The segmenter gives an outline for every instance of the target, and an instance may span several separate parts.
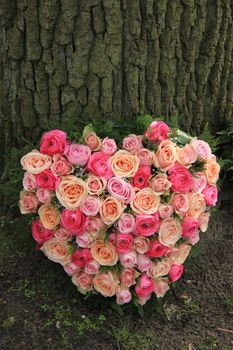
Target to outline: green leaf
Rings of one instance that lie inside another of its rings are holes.
[[[137,306],[137,310],[140,317],[143,318],[144,318],[144,311],[142,305],[138,304]]]
[[[124,313],[122,307],[118,304],[115,303],[117,302],[111,302],[110,305],[113,310],[120,316],[124,316]]]

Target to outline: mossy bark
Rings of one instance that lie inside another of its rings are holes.
[[[216,128],[232,118],[233,102],[233,4],[232,0],[65,0],[0,0],[0,14],[1,18],[0,31],[0,147],[1,171],[5,166],[9,148],[13,145],[19,146],[23,143],[22,136],[30,139],[37,138],[43,128],[49,124],[57,127],[69,120],[70,116],[75,114],[84,120],[93,116],[112,119],[117,122],[123,122],[125,118],[133,120],[134,116],[141,111],[155,114],[168,113],[172,105],[176,106],[182,116],[181,123],[186,130],[199,132],[204,121],[209,121]]]

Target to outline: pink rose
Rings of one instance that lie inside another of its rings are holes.
[[[82,268],[86,266],[86,264],[93,260],[90,249],[85,248],[83,249],[76,249],[72,255],[71,258],[71,262],[78,266]]]
[[[84,269],[85,273],[90,275],[94,275],[98,272],[100,268],[100,264],[96,261],[94,260],[89,261],[87,264],[86,264]]]
[[[165,219],[171,216],[172,216],[173,212],[173,207],[171,205],[167,204],[160,204],[158,210],[160,218]]]
[[[79,272],[72,276],[72,280],[73,284],[77,286],[78,290],[81,292],[85,293],[91,290],[92,290],[93,286],[93,276],[87,274],[83,272],[79,273]]]
[[[204,198],[207,205],[211,206],[215,206],[218,199],[218,191],[216,186],[214,185],[207,185],[203,191],[201,192],[204,194]]]
[[[88,192],[91,195],[101,195],[104,191],[106,187],[107,181],[104,177],[99,177],[93,174],[90,174],[87,179],[86,181]]]
[[[131,134],[129,135],[123,139],[123,148],[128,151],[131,152],[135,152],[141,148],[143,147],[142,144],[142,137],[134,134]]]
[[[154,290],[154,283],[153,279],[146,274],[147,273],[142,273],[140,277],[139,278],[139,282],[135,287],[135,291],[138,297],[146,297],[150,295]]]
[[[169,191],[169,190],[172,185],[170,181],[169,181],[167,176],[165,173],[161,173],[155,176],[150,180],[152,190],[153,189],[158,194],[162,194],[165,192]]]
[[[168,282],[169,281],[165,278],[161,278],[154,281],[154,292],[158,298],[163,297],[169,289],[170,288]]]
[[[101,139],[97,136],[95,132],[89,132],[84,136],[84,140],[87,145],[92,151],[96,151],[101,149],[102,145],[101,143]]]
[[[159,143],[164,140],[168,138],[168,133],[169,135],[170,130],[168,126],[165,122],[161,121],[153,121],[148,128],[145,133],[145,137],[149,139],[150,141]]]
[[[36,191],[36,195],[38,199],[41,203],[47,203],[51,200],[52,194],[52,192],[51,191],[47,189],[40,188]]]
[[[197,158],[197,154],[193,147],[190,144],[186,144],[185,146],[181,148],[177,147],[176,150],[177,154],[178,162],[185,167],[190,167],[192,163],[196,162]]]
[[[192,245],[193,245],[197,244],[200,238],[199,235],[199,231],[195,231],[192,235],[191,234],[189,238],[188,236],[187,242]]]
[[[181,264],[173,264],[170,268],[169,275],[170,281],[173,282],[177,281],[181,276],[182,275],[184,270],[184,266]]]
[[[183,216],[189,209],[189,199],[187,195],[188,194],[180,193],[173,193],[171,199],[171,203],[174,209],[177,214]]]
[[[164,245],[158,240],[151,242],[151,246],[149,251],[147,252],[148,256],[152,257],[153,258],[157,257],[161,257],[165,255],[169,250],[169,247],[168,247]]]
[[[135,228],[135,219],[133,215],[128,213],[122,213],[122,214],[117,222],[117,226],[120,232],[125,234],[129,233],[134,232]]]
[[[117,199],[121,201],[126,204],[128,204],[132,199],[134,192],[133,188],[129,183],[125,181],[120,177],[115,176],[108,180],[107,188],[109,193]]]
[[[72,237],[72,233],[68,231],[64,228],[61,227],[59,228],[55,231],[54,236],[56,238],[59,240],[70,241]]]
[[[92,243],[95,238],[94,235],[93,235],[88,232],[86,232],[80,235],[76,236],[76,242],[79,247],[84,248],[90,248]]]
[[[120,305],[122,305],[126,303],[128,303],[132,300],[132,296],[130,292],[129,288],[128,288],[125,286],[120,286],[117,293],[116,294],[116,303]]]
[[[46,241],[50,240],[53,237],[54,233],[53,231],[45,228],[40,221],[41,220],[33,220],[32,223],[32,235],[34,239],[37,243],[41,245],[42,244]]]
[[[72,210],[64,209],[61,216],[61,220],[62,226],[75,235],[80,235],[84,232],[86,223],[86,216],[82,213],[80,209]]]
[[[72,165],[66,160],[66,158],[59,154],[55,154],[53,157],[53,162],[50,168],[51,168],[52,173],[56,176],[64,176],[72,173],[74,169]]]
[[[187,238],[192,236],[197,233],[198,233],[199,229],[199,221],[197,219],[193,218],[185,218],[183,222],[182,223],[182,236],[183,238]]]
[[[116,250],[118,254],[122,254],[130,252],[132,250],[133,242],[133,237],[131,233],[125,234],[121,233],[115,234],[114,233],[110,235],[110,240],[115,246]]]
[[[153,154],[149,149],[145,148],[143,148],[139,149],[136,153],[137,156],[140,160],[140,166],[151,166],[153,162]]]
[[[116,143],[114,139],[110,139],[107,137],[102,140],[102,148],[103,152],[111,156],[112,155],[116,152],[117,148],[117,147]]]
[[[194,180],[193,190],[196,192],[202,192],[206,186],[207,184],[207,179],[204,173],[200,172],[199,172],[195,174],[193,178]]]
[[[20,198],[19,205],[21,214],[34,213],[36,212],[39,204],[38,200],[34,192],[22,191],[20,193]]]
[[[181,165],[177,164],[176,163],[173,167],[168,170],[169,178],[169,180],[172,184],[172,190],[176,192],[181,192],[185,193],[190,191],[192,189],[193,185],[193,177],[191,172],[187,169]]]
[[[113,176],[113,173],[111,169],[111,164],[109,159],[110,159],[109,155],[103,152],[96,152],[92,154],[87,165],[87,169],[88,171],[93,173],[96,175],[101,176],[108,180],[109,178]]]
[[[88,216],[96,216],[98,213],[100,208],[101,202],[101,201],[98,197],[88,196],[84,201],[81,206],[80,208],[83,213]]]
[[[85,167],[88,162],[91,155],[91,150],[88,146],[80,144],[71,144],[69,145],[68,145],[65,151],[65,154],[69,162],[74,165],[77,166]]]
[[[37,186],[36,182],[36,178],[35,175],[32,174],[28,172],[25,172],[24,175],[23,182],[23,186],[26,191],[30,191],[35,190]]]
[[[40,146],[40,151],[42,154],[46,154],[51,156],[55,154],[63,154],[66,146],[67,144],[67,133],[63,131],[56,129],[44,133],[41,139]]]
[[[132,183],[133,187],[136,187],[141,189],[147,187],[148,187],[149,181],[148,181],[151,175],[151,167],[149,166],[140,166],[136,173],[135,174],[132,178]]]
[[[100,216],[95,216],[97,217],[87,217],[86,221],[86,225],[85,226],[87,231],[93,234],[97,234],[105,225]]]
[[[78,266],[71,262],[70,262],[65,265],[63,267],[65,271],[69,276],[73,276],[76,273],[80,271],[80,268]]]
[[[137,278],[139,274],[134,268],[124,268],[121,273],[120,279],[122,284],[128,287],[132,287],[131,286],[136,284],[136,282],[135,278]]]
[[[150,242],[148,238],[142,236],[138,236],[134,238],[134,240],[133,245],[136,252],[140,254],[144,254],[150,250]]]
[[[198,160],[202,161],[206,161],[211,154],[211,149],[208,143],[202,140],[198,140],[197,138],[193,138],[190,143],[190,144],[193,148],[197,154],[198,156]]]
[[[207,231],[210,215],[210,213],[208,212],[203,212],[203,214],[202,212],[198,218],[200,229],[202,232],[206,232]]]
[[[143,254],[138,254],[137,257],[137,265],[138,269],[142,272],[148,271],[151,267],[152,266],[152,262],[149,257]]]
[[[132,252],[125,253],[120,255],[119,258],[120,261],[122,266],[126,268],[132,268],[136,265],[137,261],[137,255],[135,251],[130,251]]]
[[[49,190],[55,190],[57,187],[60,181],[60,178],[54,175],[51,170],[45,170],[40,173],[41,174],[36,175],[36,177],[37,187],[38,187]]]
[[[138,215],[136,217],[136,230],[137,234],[143,236],[147,237],[152,235],[159,230],[160,224],[158,212],[157,212],[153,215],[148,215],[144,214]]]

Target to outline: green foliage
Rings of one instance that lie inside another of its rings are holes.
[[[209,123],[207,122],[204,127],[199,137],[202,140],[206,141],[210,146],[213,153],[216,151],[218,142],[217,141],[216,137],[212,134],[210,129],[209,127]]]
[[[218,161],[221,167],[221,170],[223,174],[223,180],[229,173],[231,176],[231,180],[233,180],[232,171],[233,173],[233,121],[231,121],[227,128],[217,133],[218,136],[216,140],[217,144],[217,151],[216,153],[218,157]]]

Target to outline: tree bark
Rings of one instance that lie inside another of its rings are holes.
[[[0,0],[0,14],[1,18],[0,33],[0,156],[2,172],[7,163],[9,148],[13,145],[20,147],[24,142],[22,136],[31,140],[37,138],[41,131],[49,125],[58,127],[68,121],[74,114],[79,119],[84,121],[94,116],[123,123],[125,119],[133,118],[139,112],[168,114],[171,106],[175,105],[182,117],[180,121],[186,130],[199,133],[204,121],[210,121],[211,125],[216,129],[232,118],[233,102],[233,0],[64,0]]]

